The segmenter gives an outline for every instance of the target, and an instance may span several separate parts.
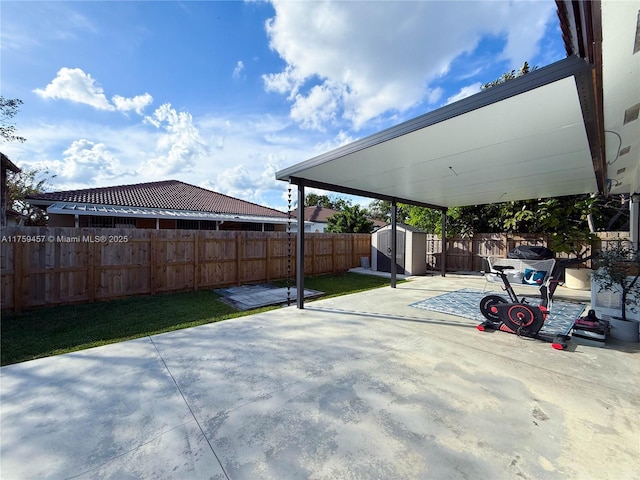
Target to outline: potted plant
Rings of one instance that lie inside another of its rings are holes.
[[[628,318],[630,312],[637,313],[640,306],[640,252],[628,246],[628,242],[620,241],[611,248],[600,252],[595,262],[596,268],[592,275],[592,284],[598,288],[598,293],[605,291],[619,296],[619,315],[614,315],[611,321],[611,336],[618,339],[638,342],[639,326],[638,322]]]

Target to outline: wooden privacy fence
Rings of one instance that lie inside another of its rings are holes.
[[[469,238],[456,237],[447,239],[447,252],[446,263],[447,271],[479,271],[488,270],[487,257],[493,256],[505,258],[508,252],[521,245],[540,245],[553,249],[551,235],[541,234],[477,234]],[[442,240],[436,235],[428,234],[426,239],[427,245],[426,249],[427,263],[428,268],[434,270],[440,270],[442,246]],[[598,239],[593,246],[595,250],[606,249],[610,244],[629,237],[628,232],[597,232]],[[557,253],[556,258],[568,257],[566,255]]]
[[[71,228],[51,227],[8,227],[2,231],[0,278],[2,310],[17,311],[29,308],[121,298],[129,296],[204,289],[263,282],[295,276],[296,235],[282,232],[262,232]],[[361,257],[370,258],[371,243],[369,234],[315,234],[305,234],[305,274],[312,275],[343,272],[361,264]]]
[[[477,234],[470,238],[456,237],[447,239],[447,252],[446,263],[447,271],[482,271],[488,268],[486,259],[491,256],[506,257],[508,252],[520,245],[548,245],[548,239],[546,235],[532,234],[519,235],[496,234]],[[440,270],[442,245],[442,241],[437,235],[427,234],[427,267],[434,270]]]

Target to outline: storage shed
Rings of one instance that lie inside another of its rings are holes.
[[[397,241],[396,264],[396,271],[399,274],[412,275],[421,275],[425,274],[427,270],[426,253],[426,233],[407,225],[402,225],[398,224],[396,235]],[[386,272],[390,272],[391,268],[391,248],[392,232],[391,225],[387,225],[372,234],[372,270]]]

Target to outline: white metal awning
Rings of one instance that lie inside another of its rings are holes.
[[[236,222],[253,223],[288,224],[288,219],[280,217],[272,217],[254,216],[235,214],[223,214],[212,212],[208,212],[132,207],[87,204],[58,202],[51,205],[46,209],[49,214],[106,216],[128,217],[133,218],[156,218],[182,220],[230,221]]]
[[[580,57],[570,57],[563,60],[376,134],[277,172],[276,178],[297,184],[368,197],[439,207],[461,206],[596,192],[605,184],[598,164],[596,143],[598,138],[593,126],[591,66]]]

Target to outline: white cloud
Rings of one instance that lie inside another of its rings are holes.
[[[344,131],[342,130],[336,134],[334,138],[316,145],[315,150],[316,153],[319,154],[338,148],[342,146],[353,142],[358,139],[353,137]]]
[[[88,105],[100,110],[115,110],[115,107],[109,102],[104,93],[103,88],[99,86],[90,74],[86,74],[81,68],[71,68],[63,67],[57,72],[57,76],[44,89],[35,89],[34,92],[44,98],[59,99],[67,100]]]
[[[459,92],[452,96],[447,99],[446,104],[453,103],[480,92],[482,84],[480,82],[476,82],[476,83],[463,87]]]
[[[208,155],[209,149],[201,137],[190,113],[176,111],[168,102],[156,109],[152,115],[145,117],[145,121],[164,131],[157,140],[156,148],[157,154],[148,160],[143,167],[143,171],[149,169],[154,173],[168,175],[183,171],[190,171],[198,160]]]
[[[444,90],[440,87],[438,87],[433,89],[429,90],[427,97],[427,100],[429,104],[434,104],[439,101],[443,94],[444,94]]]
[[[141,115],[145,107],[153,103],[153,97],[148,93],[129,98],[118,95],[112,97],[113,104],[109,102],[102,87],[98,85],[93,77],[79,68],[62,67],[57,73],[56,77],[43,89],[35,89],[34,92],[44,98],[68,100],[74,102],[88,105],[100,110],[128,112],[132,110]]]
[[[65,168],[62,173],[64,177],[77,182],[85,182],[90,181],[95,178],[104,179],[112,179],[128,173],[122,169],[121,164],[103,143],[95,143],[85,139],[81,139],[73,142],[69,148],[63,152]]]
[[[328,84],[314,86],[306,97],[300,94],[295,96],[295,101],[291,109],[291,118],[298,122],[304,128],[319,130],[323,130],[323,125],[325,125],[335,118],[338,105],[337,97],[339,96]]]
[[[370,120],[390,111],[403,112],[425,100],[434,103],[442,94],[441,90],[429,88],[428,84],[449,71],[452,61],[463,54],[471,54],[485,35],[506,38],[503,52],[492,60],[496,62],[506,60],[514,67],[533,57],[539,49],[538,40],[543,36],[545,23],[553,19],[554,2],[519,1],[507,2],[355,2],[332,1],[294,2],[283,0],[271,0],[277,14],[265,24],[271,47],[287,63],[282,71],[262,75],[266,91],[286,94],[292,103],[291,116],[305,128],[322,129],[324,124],[347,119],[357,130]]]
[[[149,105],[153,102],[153,97],[148,93],[144,93],[146,94],[136,96],[132,98],[126,98],[119,95],[116,95],[112,97],[113,104],[115,105],[116,109],[123,112],[127,112],[133,110],[141,116],[145,107]]]
[[[217,173],[214,180],[207,180],[201,183],[201,186],[227,195],[264,205],[271,194],[275,193],[277,197],[280,191],[286,188],[286,183],[275,180],[275,173],[281,168],[286,156],[270,153],[261,152],[241,163],[236,164]]]
[[[234,69],[232,76],[236,79],[240,78],[241,74],[244,69],[244,64],[242,61],[238,61],[235,68]]]
[[[268,92],[274,92],[282,94],[290,93],[289,99],[293,98],[297,92],[299,87],[303,82],[304,76],[298,74],[296,70],[291,65],[287,65],[284,71],[279,73],[274,73],[263,75],[262,77],[265,84],[265,90]]]
[[[55,175],[54,182],[57,190],[64,189],[81,188],[87,185],[94,185],[102,183],[113,184],[114,179],[128,175],[133,175],[133,172],[125,170],[112,152],[102,143],[95,143],[86,139],[73,140],[69,147],[63,151],[63,160],[44,160],[36,163],[36,168],[48,171],[51,175]]]

